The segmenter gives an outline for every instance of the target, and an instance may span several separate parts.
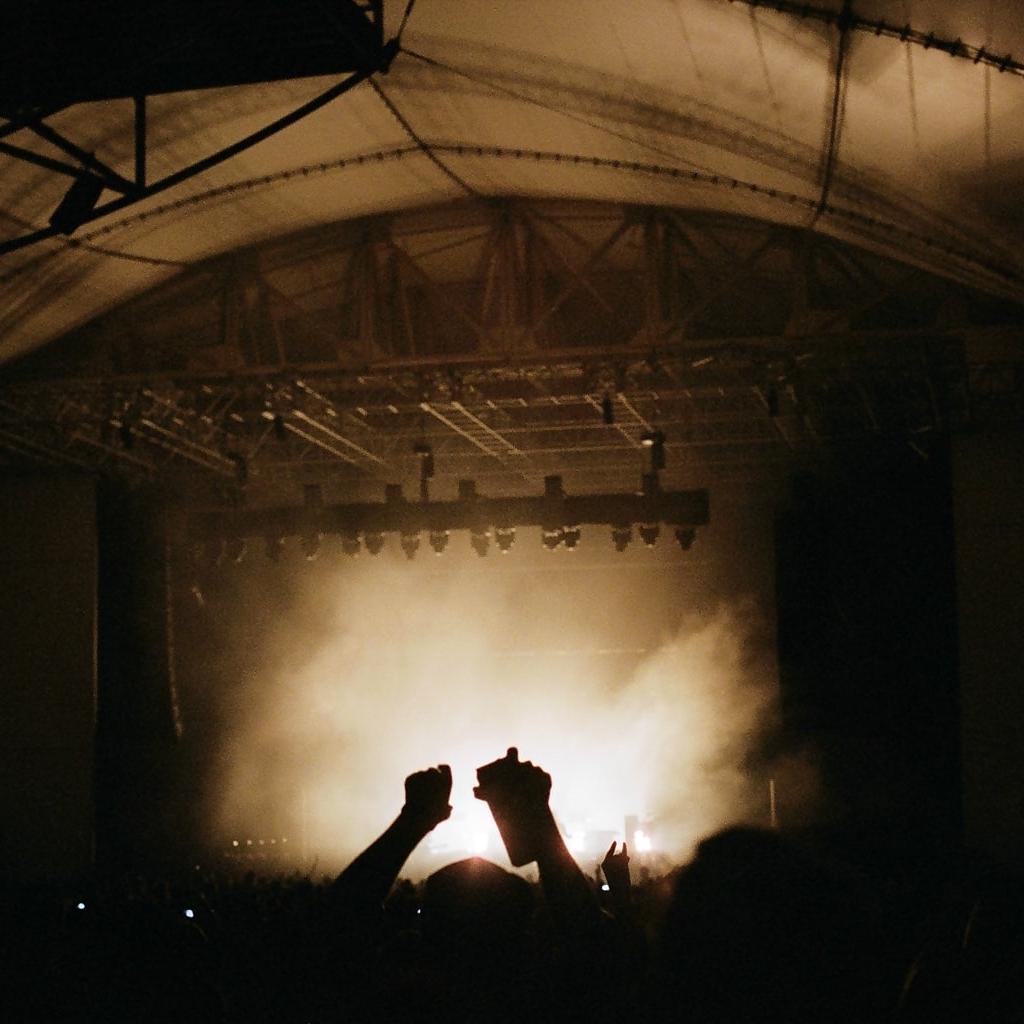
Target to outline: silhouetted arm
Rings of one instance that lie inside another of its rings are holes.
[[[537,863],[545,899],[557,926],[564,932],[566,938],[580,939],[598,927],[600,915],[599,907],[592,888],[567,847],[549,808],[545,805],[543,813],[539,817]]]
[[[335,892],[346,902],[364,907],[379,907],[385,900],[406,861],[416,847],[435,826],[449,817],[452,809],[449,803],[452,783],[451,770],[447,764],[411,774],[405,781],[406,803],[392,824],[341,873],[334,885]]]
[[[616,842],[613,840],[601,864],[602,871],[607,882],[609,898],[608,903],[617,918],[625,918],[629,913],[631,902],[631,881],[629,869],[629,860],[627,844],[623,841],[621,852],[615,853]]]
[[[599,922],[599,909],[592,889],[564,843],[549,805],[551,776],[531,762],[519,762],[517,749],[512,747],[504,758],[478,769],[480,784],[474,791],[477,798],[488,800],[513,864],[521,865],[533,860],[537,862],[545,898],[556,924],[567,939],[576,937]]]

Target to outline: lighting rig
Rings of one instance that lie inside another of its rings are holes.
[[[238,542],[250,538],[263,538],[269,557],[279,558],[285,537],[298,537],[305,557],[315,557],[325,536],[338,535],[343,552],[354,557],[364,547],[372,556],[382,552],[387,534],[397,534],[403,551],[410,560],[418,554],[424,534],[432,551],[440,556],[447,548],[452,530],[468,531],[473,549],[483,558],[493,545],[506,554],[515,543],[517,529],[539,527],[544,548],[574,550],[580,542],[582,525],[608,526],[617,552],[625,551],[636,527],[645,546],[654,547],[663,526],[672,531],[682,550],[690,549],[698,528],[709,523],[709,501],[706,489],[673,492],[661,490],[657,470],[643,474],[641,490],[633,493],[566,495],[560,476],[547,476],[542,496],[512,497],[486,497],[478,493],[473,479],[460,481],[456,501],[430,501],[425,482],[433,466],[423,457],[420,501],[408,501],[400,484],[387,484],[383,502],[324,505],[318,485],[307,485],[303,507],[232,508],[198,514],[187,523],[190,543],[208,548],[245,550]]]

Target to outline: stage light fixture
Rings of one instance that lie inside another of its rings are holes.
[[[421,544],[419,533],[410,533],[402,532],[400,540],[401,547],[408,560],[413,560]]]
[[[474,550],[479,557],[485,557],[489,551],[490,535],[489,530],[476,528],[471,531],[471,544]]]
[[[675,537],[680,547],[683,551],[687,551],[691,548],[696,536],[696,531],[691,528],[680,528],[675,529]]]
[[[351,557],[355,557],[359,555],[361,547],[358,531],[344,531],[341,536],[341,541],[342,551],[347,555]]]
[[[364,532],[364,543],[367,550],[370,554],[376,556],[383,550],[385,542],[384,534],[378,531]]]
[[[612,533],[612,538],[616,551],[620,553],[624,552],[632,540],[632,528],[628,525],[613,526]]]
[[[561,543],[563,538],[563,531],[560,529],[552,529],[546,528],[542,530],[542,543],[545,549],[552,551],[556,550]]]
[[[437,556],[441,556],[446,549],[449,541],[449,532],[446,530],[431,530],[429,534],[429,542],[430,546]]]
[[[638,527],[641,539],[647,548],[654,548],[660,533],[660,527],[657,523],[649,524],[642,524]]]
[[[315,559],[320,551],[321,543],[321,534],[317,532],[303,534],[300,540],[300,546],[303,554],[307,561],[311,561]]]
[[[573,526],[564,528],[562,538],[565,546],[567,550],[575,550],[581,539],[581,530],[579,526]]]
[[[284,550],[284,537],[279,535],[271,535],[266,537],[265,544],[265,549],[266,557],[275,563],[280,561],[281,556]]]
[[[511,527],[501,527],[495,529],[495,538],[497,546],[502,554],[508,554],[513,546],[515,539],[515,529]]]

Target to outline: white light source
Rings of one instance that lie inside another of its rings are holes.
[[[639,853],[646,853],[652,851],[652,840],[644,831],[639,829],[634,832],[633,840],[634,844],[634,849]]]
[[[87,905],[83,902],[78,902],[77,905],[77,909],[81,911],[85,910]]]
[[[189,919],[193,919],[195,915],[193,910],[191,908],[187,908],[184,912],[185,917]]]

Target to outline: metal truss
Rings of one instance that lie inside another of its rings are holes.
[[[511,548],[518,527],[540,527],[544,546],[549,550],[578,547],[583,525],[611,526],[613,540],[620,552],[628,545],[637,526],[644,544],[654,546],[663,523],[674,532],[676,540],[685,551],[693,544],[698,529],[709,522],[709,497],[706,489],[676,492],[662,491],[657,472],[644,473],[641,490],[629,493],[566,495],[559,475],[545,477],[543,495],[489,497],[477,493],[475,481],[462,480],[456,501],[432,501],[424,491],[419,502],[406,500],[400,485],[387,485],[383,501],[324,505],[320,487],[307,484],[303,506],[220,508],[190,515],[181,534],[195,546],[196,568],[216,564],[228,557],[229,546],[234,545],[236,561],[244,548],[237,542],[262,537],[274,557],[286,537],[300,537],[308,558],[316,556],[323,536],[331,533],[341,537],[343,551],[355,556],[364,545],[373,555],[381,552],[385,533],[397,534],[410,561],[420,548],[421,534],[427,534],[431,548],[439,555],[446,549],[451,531],[467,531],[479,556],[486,556],[492,538],[503,553]]]
[[[914,28],[908,23],[900,24],[877,18],[862,17],[852,10],[852,3],[839,8],[821,7],[796,0],[728,0],[744,3],[751,7],[774,11],[796,17],[836,26],[841,31],[857,31],[885,37],[947,54],[952,57],[966,60],[1019,76],[1024,75],[1024,63],[1010,54],[995,54],[984,47],[967,44],[958,38],[950,39]]]
[[[666,434],[666,487],[690,487],[763,478],[878,437],[922,445],[929,436],[1021,414],[1021,307],[817,235],[729,216],[645,207],[512,201],[474,203],[323,227],[194,268],[9,368],[0,377],[0,453],[10,463],[43,461],[233,495],[251,504],[292,502],[306,483],[319,483],[330,501],[377,499],[383,483],[417,481],[422,450],[432,453],[438,489],[453,491],[460,479],[475,478],[487,493],[532,493],[545,475],[560,474],[575,493],[633,487],[645,460],[644,435]]]
[[[210,4],[185,14],[170,3],[121,10],[115,5],[52,5],[40,4],[7,26],[4,85],[0,86],[0,155],[70,178],[71,186],[46,227],[0,241],[0,256],[65,233],[162,193],[268,139],[346,93],[376,72],[386,72],[399,49],[397,40],[384,43],[382,0],[334,0],[329,4],[291,3],[286,16],[269,4]],[[147,97],[162,93],[344,72],[348,75],[309,101],[229,145],[153,181],[147,177]],[[131,101],[134,157],[130,174],[88,152],[48,121],[73,104],[98,99]],[[102,72],[82,50],[113,54]],[[233,54],[223,52],[225,31],[231,35]],[[113,198],[99,202],[105,192],[113,192]],[[21,143],[5,141],[21,135]]]

